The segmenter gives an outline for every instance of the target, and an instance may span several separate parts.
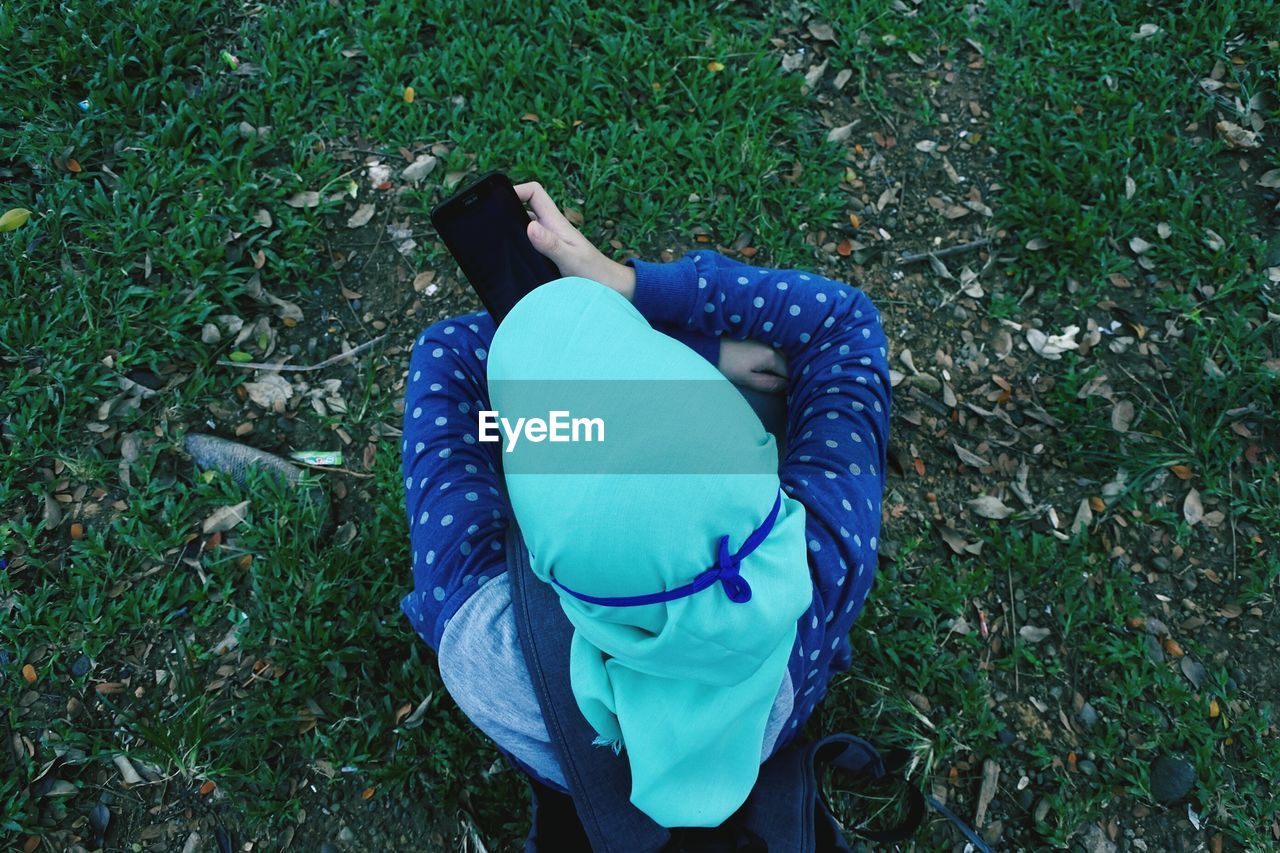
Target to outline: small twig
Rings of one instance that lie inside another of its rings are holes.
[[[349,358],[375,345],[387,337],[387,332],[377,337],[348,351],[331,357],[317,364],[304,366],[250,362],[238,362],[220,359],[215,363],[219,365],[252,369],[259,369],[277,371],[289,371],[304,372],[318,370]]]
[[[385,224],[378,232],[377,238],[373,246],[362,263],[357,275],[362,275],[376,252],[380,246],[386,231]]]
[[[1011,637],[1014,647],[1013,652],[1013,656],[1015,664],[1015,691],[1020,690],[1017,648],[1019,626],[1017,624],[1016,604],[1015,602],[1011,568],[1007,568],[1007,578],[1010,598],[1009,605],[1009,614],[1012,625],[1011,632]]]
[[[1228,513],[1231,526],[1232,540],[1232,569],[1231,578],[1233,583],[1237,581],[1237,565],[1238,551],[1236,537],[1236,528],[1234,515],[1234,511],[1228,506]],[[1229,486],[1228,487],[1228,495],[1230,496],[1234,493],[1233,474],[1230,463],[1228,469]]]
[[[984,238],[934,251],[919,253],[903,253],[897,260],[897,265],[906,265],[927,260],[931,257],[940,258],[968,252],[989,246],[992,242],[990,238]]]

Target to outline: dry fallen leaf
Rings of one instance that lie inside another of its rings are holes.
[[[359,206],[356,212],[347,220],[347,228],[358,228],[366,224],[371,219],[377,207],[372,203],[367,203]]]
[[[981,469],[990,466],[989,462],[964,448],[957,443],[953,441],[953,448],[962,462],[973,467]]]
[[[417,157],[414,162],[405,168],[402,173],[402,179],[411,182],[415,182],[420,180],[432,172],[439,161],[435,156],[429,154],[425,154]]]
[[[808,29],[810,33],[815,39],[823,41],[834,41],[835,37],[833,29],[829,23],[810,21],[808,24]]]
[[[1077,326],[1072,325],[1065,328],[1060,335],[1048,335],[1039,329],[1031,328],[1027,330],[1027,336],[1028,342],[1036,353],[1050,360],[1060,360],[1060,354],[1064,352],[1077,349],[1080,344],[1074,339],[1081,329]]]
[[[315,191],[302,191],[292,195],[283,202],[287,205],[296,208],[309,208],[318,206],[320,202],[320,194]]]
[[[967,542],[960,533],[953,528],[939,524],[939,531],[946,544],[958,555],[969,554],[976,555],[980,553],[984,543],[980,541],[973,543]]]
[[[1091,500],[1086,498],[1081,500],[1070,528],[1071,535],[1076,535],[1082,530],[1086,530],[1093,520],[1093,514]]]
[[[1199,492],[1193,487],[1188,493],[1184,503],[1183,512],[1184,518],[1190,526],[1194,526],[1203,518],[1204,512]]]
[[[434,271],[424,271],[416,275],[412,283],[413,289],[417,292],[422,292],[427,291],[433,280],[435,275]]]
[[[1001,520],[1013,514],[1013,510],[1006,505],[997,497],[984,495],[966,502],[970,510],[982,517],[990,519]]]
[[[831,129],[827,136],[827,141],[832,142],[844,142],[850,135],[852,130],[858,122],[856,120],[848,124]]]
[[[1040,642],[1047,638],[1051,633],[1049,629],[1031,625],[1024,625],[1019,631],[1019,635],[1025,640],[1030,643],[1035,644]]]
[[[246,382],[243,386],[252,401],[263,408],[281,411],[295,393],[293,387],[288,381],[278,374],[269,374],[254,382]]]
[[[1171,472],[1180,480],[1189,480],[1193,475],[1192,469],[1188,466],[1183,464],[1178,464],[1170,467]]]
[[[1280,189],[1280,168],[1269,170],[1262,175],[1257,182],[1257,185],[1267,188],[1276,189]]]
[[[1133,403],[1127,400],[1119,400],[1113,407],[1111,413],[1111,424],[1114,430],[1121,432],[1127,432],[1132,424],[1135,416],[1135,409]]]
[[[202,532],[206,534],[229,531],[244,521],[250,501],[246,500],[238,504],[219,507],[203,522]]]
[[[1231,122],[1221,121],[1215,125],[1215,129],[1228,147],[1240,150],[1250,150],[1260,147],[1261,143],[1256,132],[1241,127]]]
[[[1038,237],[1030,240],[1025,244],[1025,248],[1031,251],[1041,251],[1048,248],[1052,245],[1050,241],[1044,238]]]

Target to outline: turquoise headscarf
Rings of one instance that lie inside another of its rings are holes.
[[[735,603],[720,583],[670,602],[619,607],[588,603],[555,586],[574,633],[570,653],[571,684],[580,710],[599,735],[596,743],[625,749],[632,776],[631,803],[663,826],[717,826],[745,801],[758,776],[765,727],[795,641],[797,620],[813,600],[804,536],[805,508],[780,492],[775,443],[740,393],[707,360],[652,327],[626,298],[598,282],[571,276],[542,285],[519,302],[499,326],[489,351],[488,374],[491,404],[505,418],[563,410],[604,420],[604,441],[555,444],[522,439],[501,455],[508,493],[538,578],[593,597],[637,596],[676,589],[716,564],[718,542],[727,535],[729,551],[737,551],[769,515],[781,494],[781,507],[767,537],[741,561],[740,576],[750,585],[750,600]]]

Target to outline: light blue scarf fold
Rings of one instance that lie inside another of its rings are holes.
[[[538,577],[592,597],[636,596],[679,588],[716,563],[718,542],[725,535],[732,554],[767,517],[779,493],[775,444],[743,397],[714,367],[682,344],[653,329],[629,301],[611,289],[585,278],[569,277],[541,285],[519,303],[498,327],[487,360],[491,404],[503,418],[543,416],[557,409],[604,421],[604,441],[559,443],[522,439],[501,457],[508,492]],[[757,778],[765,727],[796,637],[796,621],[810,605],[813,594],[804,535],[804,506],[783,495],[775,525],[739,567],[752,592],[749,601],[732,602],[720,582],[675,601],[624,607],[587,603],[557,587],[562,607],[575,629],[570,652],[571,684],[580,710],[600,736],[597,742],[625,749],[632,775],[631,802],[663,826],[716,826],[743,804]]]

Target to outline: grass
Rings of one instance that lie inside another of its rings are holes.
[[[1175,485],[1142,490],[1171,465],[1187,464],[1204,499],[1256,534],[1230,546],[1232,579],[1222,594],[1272,613],[1280,567],[1280,474],[1274,452],[1277,376],[1264,365],[1278,350],[1252,214],[1235,188],[1240,172],[1211,129],[1235,110],[1198,85],[1222,60],[1231,98],[1278,92],[1274,14],[1262,0],[1178,6],[1124,2],[1084,10],[1000,0],[975,19],[926,3],[907,17],[886,1],[786,7],[631,2],[609,10],[564,1],[531,22],[526,6],[448,3],[189,4],[180,23],[156,0],[113,6],[73,2],[55,13],[26,0],[0,7],[0,210],[29,207],[33,221],[0,237],[0,403],[6,441],[0,468],[0,710],[6,740],[28,738],[36,754],[0,758],[0,840],[47,834],[92,806],[120,751],[171,776],[177,797],[249,838],[267,838],[307,806],[300,780],[410,795],[446,816],[465,800],[488,835],[509,844],[524,833],[523,788],[511,772],[486,774],[497,755],[448,700],[428,650],[408,632],[397,605],[410,580],[397,456],[381,444],[350,545],[316,544],[311,512],[263,481],[249,488],[193,476],[172,452],[245,377],[216,363],[226,349],[201,343],[200,327],[219,313],[247,314],[253,252],[264,252],[263,286],[315,315],[340,285],[323,247],[336,200],[298,210],[283,203],[297,191],[341,192],[357,163],[339,157],[346,145],[381,150],[446,141],[451,147],[429,179],[399,198],[420,233],[450,171],[497,169],[540,180],[560,203],[581,209],[591,239],[635,251],[684,250],[699,227],[724,244],[748,229],[768,265],[815,265],[806,234],[844,219],[843,149],[828,143],[797,73],[782,74],[773,36],[795,50],[812,14],[834,28],[829,75],[846,66],[866,112],[859,134],[907,111],[927,126],[936,117],[915,59],[958,61],[966,35],[984,44],[1003,189],[992,203],[1015,261],[987,304],[990,316],[1067,325],[1108,297],[1134,308],[1155,332],[1170,318],[1187,331],[1161,347],[1163,381],[1127,382],[1120,359],[1067,357],[1038,365],[1055,380],[1042,403],[1065,423],[1052,450],[1060,478],[1092,494],[1123,464],[1136,484],[1107,510],[1222,569],[1230,528],[1188,527]],[[1276,813],[1265,788],[1279,766],[1272,699],[1229,686],[1220,648],[1187,646],[1210,666],[1204,688],[1194,692],[1175,668],[1150,662],[1142,636],[1124,623],[1152,603],[1144,581],[1094,536],[1065,543],[1016,521],[983,528],[980,556],[939,559],[935,534],[905,518],[886,527],[900,543],[855,631],[855,669],[838,681],[811,731],[845,729],[912,750],[915,778],[965,791],[989,756],[1004,763],[1002,800],[1040,845],[1064,845],[1079,825],[1145,797],[1150,755],[1172,749],[1194,758],[1201,812],[1239,845],[1256,846]],[[1029,695],[1069,709],[1074,691],[1087,695],[1101,718],[1085,739],[999,743],[1008,705]],[[395,420],[393,390],[371,372],[348,392],[349,414],[322,423],[361,435]],[[1052,630],[1045,644],[1012,642],[996,655],[975,631],[950,631],[959,617],[975,626],[975,601]],[[180,561],[190,535],[215,507],[249,498],[250,514],[229,543]],[[1075,394],[1101,371],[1138,406],[1133,430],[1118,441],[1105,400]],[[120,393],[120,377],[158,377],[160,393],[100,420],[97,407]],[[53,771],[81,790],[70,802],[38,795],[55,745],[84,751]],[[1135,235],[1155,244],[1145,297],[1114,287],[1113,272],[1143,281],[1128,241]],[[1038,825],[1013,802],[1021,772],[1050,807]],[[450,268],[443,246],[419,237],[413,268]],[[1240,462],[1249,442],[1229,429],[1244,406],[1263,462]],[[426,725],[398,725],[397,709],[434,694]],[[126,432],[148,442],[122,482],[118,458]],[[241,619],[240,658],[216,656],[211,648]],[[44,524],[46,495],[71,495],[59,524]],[[1067,747],[1098,769],[1090,776],[1065,766]],[[1034,237],[1053,242],[1043,253],[1019,248]],[[1162,29],[1148,40],[1130,38],[1146,22]],[[217,782],[217,798],[196,794],[204,779]],[[18,673],[27,660],[38,668],[33,686]],[[1209,697],[1222,697],[1223,715],[1208,717]],[[224,49],[242,62],[237,74],[219,57]],[[102,682],[129,687],[97,698]],[[1276,100],[1263,107],[1274,135]],[[86,533],[69,536],[73,511]],[[920,841],[945,849],[950,835]]]

